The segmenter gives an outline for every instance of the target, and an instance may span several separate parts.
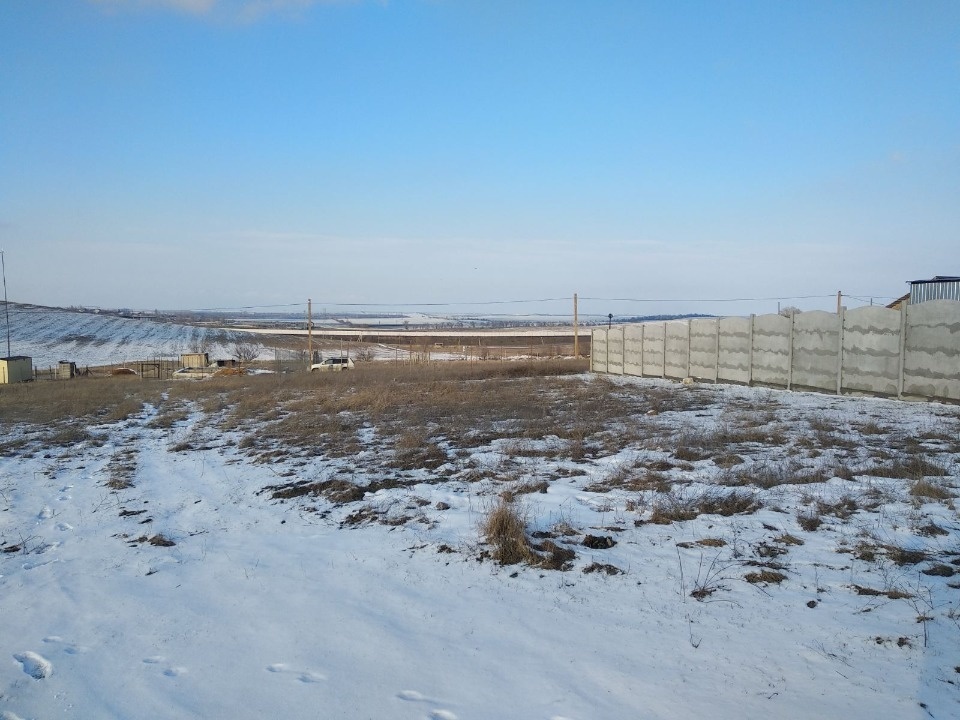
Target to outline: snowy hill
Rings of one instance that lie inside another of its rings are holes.
[[[244,335],[240,333],[143,318],[122,317],[114,314],[86,312],[24,304],[9,303],[10,350],[12,355],[25,355],[33,358],[34,367],[40,369],[52,367],[62,360],[74,361],[79,367],[125,363],[129,361],[159,358],[175,358],[202,345],[214,357],[232,357],[232,343]],[[5,336],[0,333],[1,352],[6,355]],[[6,321],[0,316],[0,324]]]

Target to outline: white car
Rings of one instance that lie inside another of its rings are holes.
[[[311,365],[311,372],[316,371],[332,371],[351,370],[355,368],[355,364],[350,357],[338,357],[336,358],[328,358],[319,363]]]

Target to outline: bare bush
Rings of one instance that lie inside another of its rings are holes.
[[[248,363],[257,360],[262,350],[262,344],[256,340],[243,336],[235,340],[232,346],[232,356],[242,363]]]

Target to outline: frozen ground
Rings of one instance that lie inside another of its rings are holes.
[[[156,422],[156,407],[118,425],[90,427],[103,443],[52,448],[18,427],[6,439],[29,439],[0,461],[0,718],[326,718],[616,720],[627,718],[955,718],[960,716],[960,557],[960,520],[952,498],[960,484],[960,412],[957,407],[724,387],[687,388],[659,381],[626,379],[613,386],[623,393],[657,392],[661,406],[650,419],[666,438],[672,430],[701,441],[720,424],[785,428],[782,443],[744,442],[736,447],[740,465],[717,461],[719,451],[633,443],[573,460],[543,452],[559,441],[549,437],[519,445],[494,439],[433,470],[411,469],[414,482],[339,504],[317,493],[277,500],[265,488],[361,473],[377,428],[362,429],[356,456],[254,461],[234,432],[220,431],[198,407],[170,428]],[[784,468],[786,445],[807,449],[804,468],[841,457],[852,473],[766,487],[736,487],[762,504],[757,511],[656,524],[655,510],[698,498],[738,468]],[[567,571],[493,563],[478,527],[506,485],[490,477],[508,475],[531,531],[577,552]],[[926,479],[947,493],[942,500],[911,494],[908,480],[862,473],[871,463],[892,461],[907,446],[946,473]],[[657,467],[673,485],[668,493],[631,485],[631,471]],[[673,411],[670,396],[695,392],[699,402]],[[842,452],[814,442],[828,428]],[[523,493],[524,485],[547,477],[546,492]],[[823,525],[806,531],[799,521],[819,513]],[[483,480],[467,481],[466,469],[490,471]]]

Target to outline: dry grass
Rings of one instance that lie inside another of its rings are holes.
[[[939,501],[948,500],[955,496],[954,494],[940,483],[931,481],[924,478],[920,478],[911,483],[909,491],[910,495],[916,498],[935,500]]]
[[[822,516],[810,510],[802,510],[797,513],[796,519],[799,525],[802,529],[808,532],[816,531],[823,523],[823,519]]]
[[[514,501],[511,495],[501,496],[488,513],[481,524],[481,533],[486,543],[491,548],[490,555],[498,564],[506,566],[524,563],[544,569],[565,571],[571,569],[576,554],[573,550],[561,546],[548,537],[539,544],[534,544],[526,534],[527,518],[525,509]],[[538,533],[538,537],[558,535],[556,533]]]
[[[41,425],[50,425],[80,419],[93,423],[109,423],[123,420],[140,412],[146,402],[159,403],[163,386],[157,382],[121,377],[92,377],[58,382],[39,382],[11,385],[0,385],[0,427],[18,423]]]
[[[863,474],[872,476],[919,481],[926,477],[942,477],[948,474],[945,468],[918,455],[914,455],[904,460],[896,460],[887,465],[876,466],[867,470]]]
[[[761,583],[768,584],[779,584],[787,578],[786,575],[776,570],[764,568],[758,571],[747,573],[743,578],[748,582],[752,584],[757,584]]]
[[[511,565],[521,563],[531,563],[538,559],[526,534],[526,518],[524,512],[514,503],[501,498],[485,517],[481,529],[484,540],[492,548],[490,556],[501,565]]]
[[[752,494],[734,491],[725,491],[718,489],[711,489],[698,494],[691,494],[687,496],[677,492],[661,494],[654,500],[649,522],[655,524],[669,524],[674,522],[691,520],[701,515],[710,514],[725,516],[753,513],[761,507],[761,503]]]
[[[761,463],[739,464],[726,469],[717,476],[717,483],[728,486],[749,486],[766,489],[784,485],[805,485],[825,482],[835,474],[835,468],[821,466],[813,469],[805,467],[802,463],[793,460],[781,463]]]

